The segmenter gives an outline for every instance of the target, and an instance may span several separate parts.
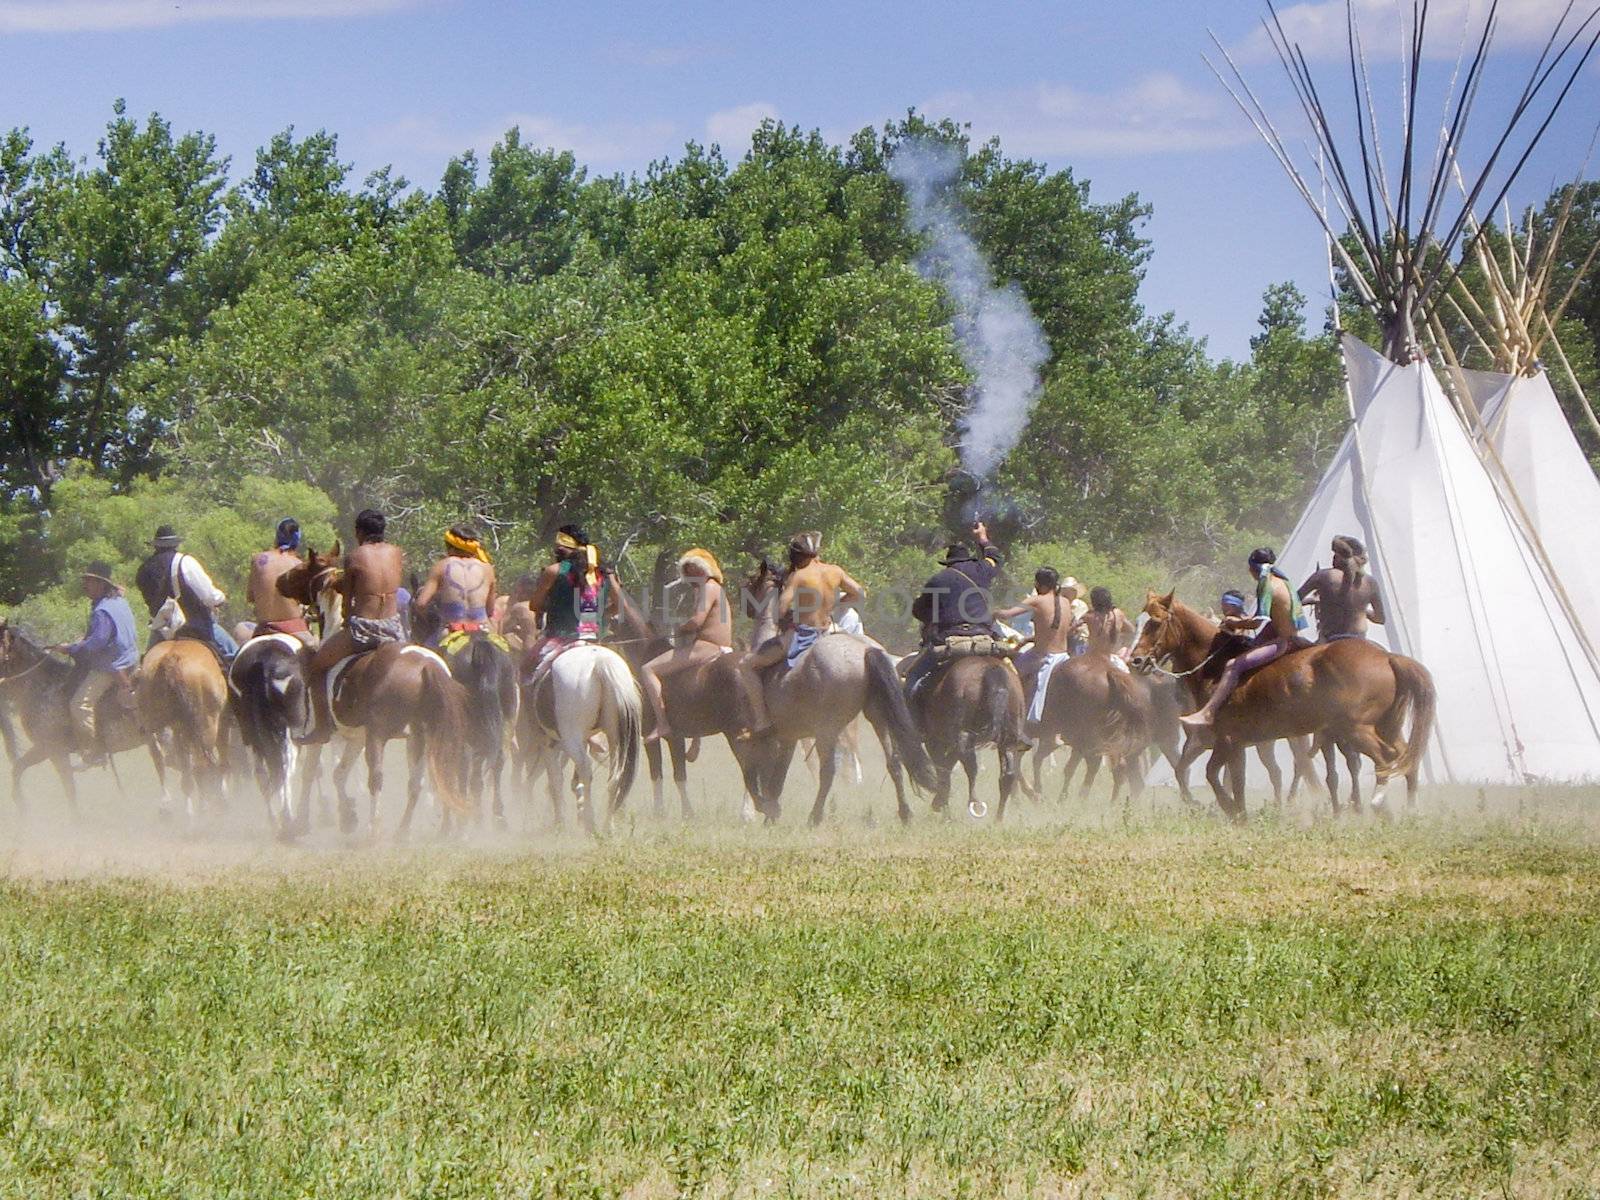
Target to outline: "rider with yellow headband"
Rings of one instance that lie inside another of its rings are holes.
[[[555,540],[555,561],[541,572],[528,602],[531,612],[544,618],[544,635],[529,652],[527,666],[535,672],[564,648],[581,641],[598,641],[605,631],[606,621],[620,616],[616,583],[608,568],[601,561],[598,549],[579,526],[563,525]]]
[[[414,608],[420,611],[434,605],[439,624],[431,642],[435,644],[448,633],[473,633],[488,626],[496,594],[496,574],[489,555],[482,545],[477,531],[470,526],[454,526],[445,532],[446,555],[436,562],[414,600]]]

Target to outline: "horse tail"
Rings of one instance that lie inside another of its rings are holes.
[[[468,670],[464,682],[468,688],[473,719],[473,732],[484,756],[492,761],[496,760],[504,743],[506,726],[515,717],[515,702],[507,707],[506,692],[508,684],[514,698],[516,686],[509,655],[486,638],[475,638],[466,649]]]
[[[1124,754],[1144,749],[1138,743],[1151,715],[1147,698],[1142,692],[1139,681],[1134,676],[1113,667],[1106,671],[1108,703],[1104,719],[1104,728],[1108,746]]]
[[[186,672],[182,657],[168,654],[157,666],[157,676],[168,696],[174,729],[180,729],[188,740],[191,751],[198,753],[209,767],[216,769],[221,765],[220,746],[220,715],[226,704],[226,682],[224,678],[222,692],[214,705],[208,704],[204,676]],[[205,650],[208,661],[215,663],[209,650]]]
[[[870,649],[865,656],[868,697],[874,703],[890,735],[891,743],[905,767],[914,787],[926,792],[934,790],[937,783],[935,772],[917,730],[915,721],[907,704],[900,679],[888,654],[880,649]]]
[[[1411,715],[1410,733],[1390,766],[1392,773],[1409,778],[1421,764],[1431,736],[1436,710],[1436,691],[1430,672],[1419,662],[1406,656],[1390,655],[1390,665],[1395,675],[1396,693],[1394,702],[1377,725],[1391,743],[1399,738],[1408,710]]]
[[[996,659],[985,672],[980,688],[979,709],[987,718],[987,730],[984,740],[991,742],[1003,752],[1021,744],[1023,740],[1020,725],[1020,715],[1012,711],[1010,683],[1011,667]]]
[[[424,667],[421,697],[430,778],[443,806],[463,817],[470,815],[471,807],[465,788],[466,764],[465,750],[472,738],[472,715],[469,695],[442,664],[428,663]]]
[[[642,735],[642,699],[639,686],[625,660],[615,652],[603,648],[595,656],[595,676],[599,679],[604,693],[603,714],[609,711],[619,744],[611,745],[610,764],[610,801],[613,809],[619,808],[632,788],[636,775]]]

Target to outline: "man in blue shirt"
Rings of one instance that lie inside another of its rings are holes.
[[[82,575],[83,592],[92,601],[86,634],[80,641],[55,647],[73,658],[77,669],[69,703],[80,754],[87,764],[105,761],[105,749],[97,735],[95,709],[100,698],[139,664],[134,616],[121,590],[110,577],[111,568],[102,561],[91,562]]]

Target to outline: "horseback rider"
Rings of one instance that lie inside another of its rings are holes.
[[[447,530],[444,537],[447,554],[436,562],[414,599],[415,610],[422,611],[433,605],[439,622],[428,642],[435,646],[449,633],[474,633],[488,627],[496,592],[496,574],[489,555],[482,545],[477,531],[470,526],[458,525]]]
[[[1136,633],[1133,624],[1122,610],[1116,606],[1112,594],[1108,588],[1100,586],[1091,589],[1089,610],[1076,624],[1086,638],[1086,653],[1107,655],[1117,666],[1124,666],[1125,653],[1134,644]]]
[[[989,542],[986,525],[980,521],[972,526],[976,549],[963,542],[951,543],[942,562],[944,568],[927,581],[912,607],[912,616],[923,625],[923,647],[906,674],[906,690],[911,694],[943,659],[941,650],[952,637],[986,637],[995,641],[994,614],[991,605],[991,593],[1003,562],[997,549]]]
[[[789,570],[778,600],[777,617],[781,624],[786,618],[793,623],[788,641],[780,637],[771,638],[748,658],[747,664],[753,671],[772,666],[782,659],[792,669],[821,636],[837,629],[833,614],[840,605],[855,606],[864,600],[867,591],[842,568],[820,558],[821,531],[809,530],[792,534],[788,547]]]
[[[1076,623],[1074,604],[1076,597],[1076,580],[1069,580],[1071,588],[1064,586],[1058,572],[1052,567],[1041,567],[1035,574],[1036,591],[1018,604],[998,611],[996,617],[1003,620],[1025,615],[1032,619],[1032,645],[1014,658],[1013,663],[1022,681],[1025,693],[1033,697],[1027,720],[1036,726],[1042,716],[1048,679],[1056,666],[1071,657],[1071,644]]]
[[[385,541],[386,517],[370,508],[359,513],[355,522],[357,544],[344,558],[340,590],[347,614],[344,626],[324,641],[307,666],[307,686],[311,693],[315,720],[313,730],[306,740],[312,743],[326,742],[333,733],[333,721],[326,685],[327,674],[341,661],[357,653],[372,650],[390,642],[403,642],[407,636],[398,608],[398,594],[404,574],[404,555],[398,546]]]
[[[104,763],[107,754],[96,729],[96,704],[113,687],[127,684],[139,661],[135,620],[122,588],[112,581],[110,566],[101,560],[89,564],[82,574],[82,588],[91,605],[85,636],[75,643],[58,645],[53,648],[74,658],[75,669],[68,701],[79,752],[86,765]]]
[[[1316,572],[1303,583],[1298,592],[1299,600],[1314,605],[1320,640],[1324,642],[1345,638],[1366,636],[1370,623],[1385,624],[1385,613],[1379,588],[1366,569],[1368,560],[1364,545],[1352,535],[1338,535],[1332,541],[1332,566]]]
[[[156,529],[152,542],[152,552],[141,565],[136,576],[136,584],[148,607],[151,618],[151,634],[146,650],[169,636],[189,637],[210,645],[227,665],[236,655],[239,648],[227,631],[216,624],[215,611],[226,601],[226,596],[213,582],[204,568],[194,556],[180,551],[181,539],[171,525],[163,524]],[[175,632],[167,633],[175,624],[180,626]]]
[[[273,548],[256,554],[251,561],[246,598],[252,606],[255,622],[252,638],[275,633],[293,636],[308,647],[315,647],[316,639],[297,600],[283,595],[277,588],[277,579],[303,564],[298,553],[301,542],[301,530],[294,517],[285,517],[276,528]]]
[[[715,661],[732,648],[732,610],[727,598],[723,573],[714,555],[707,549],[695,548],[686,552],[678,561],[679,577],[695,589],[696,600],[692,614],[672,631],[673,648],[653,658],[642,667],[641,676],[645,692],[655,713],[655,725],[645,740],[652,741],[673,737],[664,702],[661,679],[686,670],[698,664]]]
[[[1196,712],[1180,718],[1182,725],[1191,729],[1208,727],[1213,724],[1216,714],[1244,675],[1274,661],[1289,651],[1305,624],[1299,601],[1282,571],[1275,566],[1276,554],[1271,548],[1258,548],[1249,555],[1248,566],[1257,583],[1256,616],[1268,618],[1252,648],[1227,663],[1219,682],[1204,706]]]
[[[529,603],[537,584],[538,576],[528,573],[518,577],[513,584],[501,626],[501,632],[519,661],[539,638],[538,620]]]
[[[526,661],[529,674],[537,672],[557,654],[577,642],[597,642],[604,633],[606,620],[620,617],[616,580],[610,568],[601,561],[599,550],[578,525],[568,524],[557,530],[553,562],[542,570],[527,601],[531,613],[544,617],[544,634],[529,650]]]

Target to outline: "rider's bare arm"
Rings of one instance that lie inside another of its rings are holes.
[[[1375,590],[1367,611],[1367,618],[1372,623],[1382,625],[1386,623],[1386,614],[1380,593]]]
[[[547,602],[554,585],[560,574],[560,564],[550,564],[542,570],[535,584],[533,591],[528,600],[529,609],[536,615],[543,614]],[[613,599],[616,589],[612,589]]]
[[[445,565],[448,560],[442,559],[435,563],[426,580],[413,598],[413,605],[418,611],[425,610],[432,602],[443,579]]]
[[[848,605],[857,603],[865,599],[866,589],[841,569],[838,573],[839,577],[838,584],[839,589],[842,594],[841,599],[844,604]]]

